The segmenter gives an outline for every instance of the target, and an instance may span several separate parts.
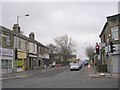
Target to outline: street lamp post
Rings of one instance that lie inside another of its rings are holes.
[[[17,16],[17,24],[19,24],[19,17],[29,16],[29,14],[27,14],[25,15]]]
[[[29,16],[29,14],[27,14],[25,15],[17,16],[17,30],[18,32],[19,25],[19,19],[20,17]],[[18,44],[17,46],[18,38],[18,33],[17,31],[15,35],[16,37],[16,42],[15,43],[14,54],[16,49],[17,51],[18,46],[17,48]],[[14,56],[14,70],[13,74],[15,77],[15,73],[17,69],[17,65],[15,63],[15,53]],[[16,60],[17,62],[17,59]]]

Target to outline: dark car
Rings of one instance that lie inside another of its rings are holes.
[[[90,63],[89,62],[88,60],[84,60],[83,62],[84,66],[86,66]]]

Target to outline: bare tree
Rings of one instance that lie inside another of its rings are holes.
[[[51,54],[59,52],[58,51],[57,47],[55,45],[51,44],[47,45],[48,49],[49,47],[49,53]]]
[[[93,59],[94,55],[94,52],[95,48],[91,46],[89,46],[85,49],[85,53],[89,59]]]
[[[75,48],[76,44],[75,41],[72,40],[72,38],[67,36],[68,35],[62,35],[64,36],[60,36],[54,39],[54,40],[56,44],[57,49],[58,47],[58,52],[63,56],[63,60],[66,61],[67,60],[67,56],[72,54],[76,51]]]

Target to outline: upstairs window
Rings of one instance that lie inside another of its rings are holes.
[[[35,47],[36,49],[35,44],[35,43],[33,43],[33,52],[35,52]]]
[[[112,40],[119,40],[118,31],[118,26],[113,27],[111,28]]]
[[[19,49],[21,49],[21,39],[19,39]]]
[[[11,39],[10,35],[6,35],[6,44],[7,46],[11,46]]]

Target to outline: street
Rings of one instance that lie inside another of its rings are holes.
[[[22,78],[15,79],[3,80],[2,84],[2,88],[118,88],[118,79],[99,78],[92,78],[88,76],[87,67],[84,67],[84,69],[79,71],[71,71],[70,72],[69,67],[65,67],[63,68],[59,68],[53,69],[49,71],[35,74],[31,76]]]

